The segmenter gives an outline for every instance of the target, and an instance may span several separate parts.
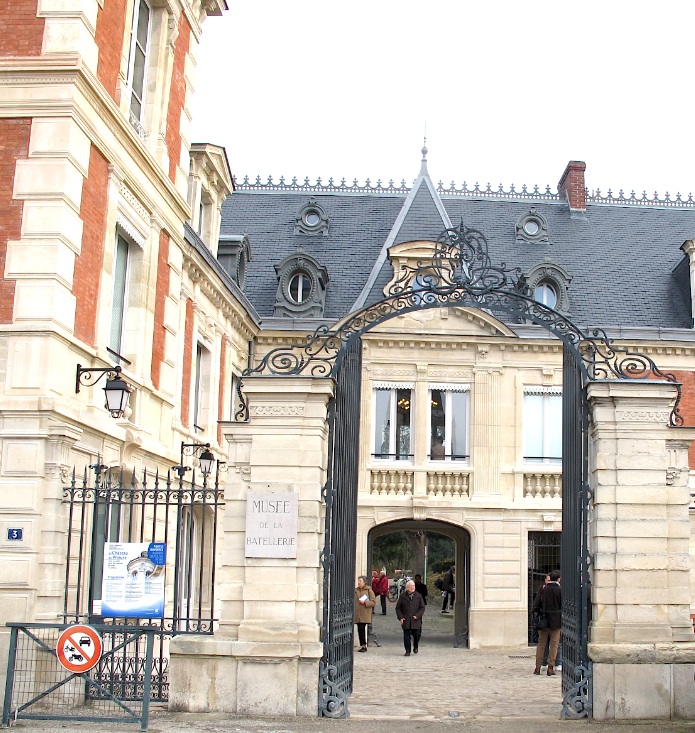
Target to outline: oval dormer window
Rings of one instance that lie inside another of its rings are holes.
[[[539,222],[535,219],[529,219],[524,223],[523,228],[524,232],[530,237],[535,237],[539,232],[541,228]]]
[[[557,291],[552,283],[544,279],[543,281],[539,282],[535,289],[534,295],[534,299],[538,302],[554,309],[558,301]]]
[[[307,227],[313,228],[318,226],[321,221],[321,217],[319,213],[315,210],[310,210],[304,213],[303,220]]]
[[[298,271],[291,276],[288,285],[289,296],[291,301],[297,304],[301,304],[308,300],[311,293],[311,278],[306,272]]]

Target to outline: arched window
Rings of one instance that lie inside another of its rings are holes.
[[[557,292],[552,283],[548,280],[543,280],[536,285],[534,293],[534,299],[538,302],[553,308],[557,305],[558,299]]]
[[[311,294],[312,285],[310,276],[305,272],[300,270],[296,272],[290,277],[288,287],[290,299],[297,304],[303,304],[308,300]]]

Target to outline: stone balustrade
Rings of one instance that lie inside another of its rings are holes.
[[[558,499],[562,497],[562,473],[553,473],[525,472],[523,479],[523,494],[524,498],[536,498]]]
[[[370,472],[370,494],[382,496],[401,496],[413,494],[413,470],[393,468],[394,469],[382,469],[378,470],[372,469]]]
[[[455,471],[450,470],[427,471],[427,492],[428,496],[437,497],[466,497],[470,496],[470,476],[468,472]]]

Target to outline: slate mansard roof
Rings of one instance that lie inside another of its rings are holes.
[[[587,203],[585,215],[571,216],[568,202],[549,191],[498,195],[483,192],[449,193],[432,185],[424,158],[421,171],[412,188],[377,187],[372,193],[366,187],[325,186],[257,184],[241,183],[223,205],[221,236],[245,234],[250,239],[252,258],[247,271],[245,293],[263,320],[273,317],[278,281],[274,265],[301,250],[326,268],[329,278],[322,321],[332,324],[360,305],[378,301],[393,273],[385,253],[391,245],[414,240],[435,240],[446,227],[463,223],[482,232],[487,239],[492,263],[521,268],[524,273],[546,262],[559,266],[569,275],[569,318],[580,327],[690,329],[692,324],[688,279],[684,279],[682,243],[695,237],[695,203],[664,205],[631,202]],[[329,234],[295,234],[295,221],[311,197],[329,218]],[[516,222],[533,207],[548,223],[548,242],[530,242],[516,237]]]

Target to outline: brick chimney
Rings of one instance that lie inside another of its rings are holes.
[[[584,173],[586,168],[585,162],[579,161],[570,161],[567,165],[565,170],[558,184],[558,191],[561,197],[567,200],[570,208],[570,212],[586,212],[586,190]]]

